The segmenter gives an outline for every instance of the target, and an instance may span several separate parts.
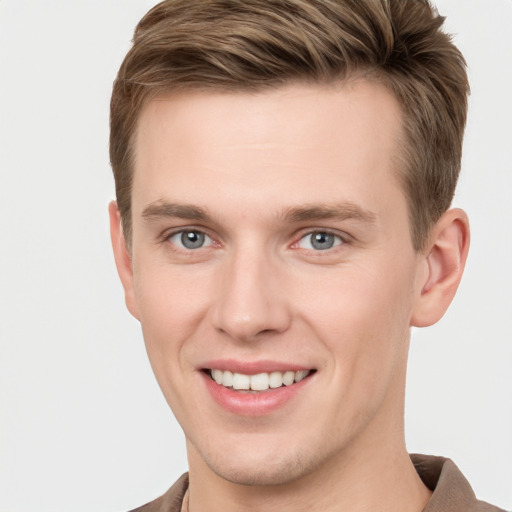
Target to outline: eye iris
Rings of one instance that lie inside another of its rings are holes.
[[[311,235],[311,246],[318,250],[326,250],[332,248],[334,244],[334,235],[327,233],[318,232]]]
[[[201,247],[204,243],[205,235],[202,233],[194,231],[186,231],[181,234],[181,241],[184,247],[188,249],[193,249]]]

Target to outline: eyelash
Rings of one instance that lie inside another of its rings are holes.
[[[187,253],[195,252],[196,250],[203,249],[210,247],[219,247],[222,245],[218,242],[203,229],[190,227],[190,228],[185,227],[163,234],[161,241],[169,243],[176,252]],[[301,232],[295,240],[290,246],[291,249],[296,250],[301,249],[299,245],[302,241],[314,235],[326,235],[335,239],[332,246],[324,249],[316,249],[312,247],[303,249],[316,255],[329,254],[341,246],[349,244],[351,240],[349,236],[329,229],[316,228]],[[202,245],[196,248],[189,248],[178,245],[178,243],[171,240],[180,235],[182,236],[187,233],[195,233],[206,238],[210,242],[206,245]]]
[[[333,246],[324,249],[306,248],[302,248],[304,249],[310,252],[312,252],[319,256],[323,254],[329,254],[341,246],[346,245],[350,242],[350,238],[346,234],[324,228],[317,228],[315,229],[310,229],[306,231],[300,233],[299,237],[296,240],[291,246],[292,249],[299,249],[302,247],[299,246],[300,242],[316,234],[321,235],[326,235],[331,236],[338,240],[338,242],[335,241]]]
[[[219,246],[220,244],[213,239],[205,230],[196,228],[189,228],[185,227],[174,231],[165,233],[162,237],[161,241],[169,243],[175,251],[180,252],[188,253],[214,245]],[[207,245],[202,245],[196,248],[189,248],[181,246],[171,240],[175,237],[181,235],[182,238],[185,233],[193,233],[204,236],[205,239],[209,239],[210,243]]]

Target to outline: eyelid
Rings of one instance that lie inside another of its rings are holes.
[[[353,242],[353,238],[345,232],[343,232],[330,228],[315,227],[317,228],[309,228],[302,230],[294,237],[294,241],[291,245],[291,248],[295,249],[299,249],[298,245],[300,241],[306,237],[316,233],[323,233],[335,236],[341,240],[341,243],[335,245],[331,248],[323,251],[319,250],[312,250],[319,253],[324,252],[326,253],[333,250],[341,245],[345,245]],[[311,250],[310,248],[305,250]]]
[[[354,238],[345,232],[330,228],[320,227],[310,227],[302,229],[293,236],[293,241],[289,247],[293,249],[299,248],[298,244],[302,239],[315,233],[324,233],[335,236],[341,240],[342,244],[337,244],[330,249],[323,251],[328,252],[338,246],[349,244],[354,242]],[[169,242],[172,237],[187,231],[195,231],[203,234],[211,240],[211,243],[200,248],[205,248],[213,246],[219,247],[223,244],[212,234],[209,229],[195,225],[185,225],[168,229],[161,233],[158,237],[160,243],[164,243]],[[199,249],[192,249],[182,248],[171,242],[178,250],[182,250],[187,252],[196,251]],[[322,252],[319,250],[314,250],[314,252]]]
[[[168,243],[176,248],[176,250],[187,252],[197,251],[200,249],[207,248],[213,246],[220,246],[220,244],[216,238],[209,232],[209,230],[202,227],[186,225],[187,226],[180,226],[166,230],[159,236],[159,241],[162,243]],[[185,232],[194,232],[201,233],[211,241],[208,244],[196,249],[189,249],[185,247],[182,247],[171,241],[171,238]]]

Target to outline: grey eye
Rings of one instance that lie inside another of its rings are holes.
[[[182,247],[186,249],[191,250],[201,248],[206,246],[211,245],[212,241],[210,237],[204,233],[194,230],[184,230],[186,231],[181,231],[174,234],[170,237],[170,241],[174,244]]]
[[[330,249],[342,243],[342,241],[340,237],[331,233],[318,231],[310,233],[303,237],[299,242],[299,247],[312,250],[321,251]]]

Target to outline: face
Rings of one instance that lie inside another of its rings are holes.
[[[160,387],[186,434],[192,470],[201,465],[231,482],[261,484],[289,482],[378,446],[398,442],[403,413],[403,392],[410,323],[419,283],[419,257],[412,247],[405,196],[397,180],[394,159],[401,127],[400,108],[385,87],[361,79],[335,86],[291,85],[257,94],[189,92],[153,100],[142,113],[135,142],[136,159],[133,188],[133,232],[130,273],[125,280],[129,310],[140,320],[149,357]]]

